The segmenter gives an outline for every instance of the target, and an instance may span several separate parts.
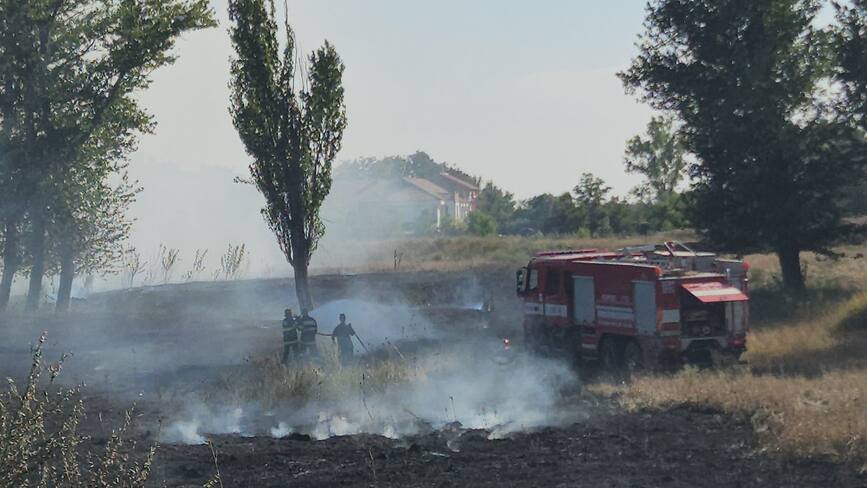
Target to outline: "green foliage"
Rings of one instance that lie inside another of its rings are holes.
[[[70,254],[69,259],[73,267],[72,273],[111,273],[119,271],[119,263],[122,257],[122,247],[129,235],[132,225],[126,214],[136,195],[141,189],[128,179],[126,158],[136,147],[136,135],[128,125],[129,119],[116,120],[113,114],[91,137],[83,147],[78,158],[66,173],[66,178],[56,191],[48,197],[52,207],[51,219],[47,230],[58,262],[48,263],[55,266],[62,263],[66,253]]]
[[[466,234],[468,230],[468,222],[455,220],[452,216],[446,215],[441,218],[439,229],[436,229],[435,224],[427,226],[428,234],[433,234],[438,232],[443,235],[450,236],[457,236]],[[433,220],[427,220],[427,222],[431,222]]]
[[[610,219],[603,207],[603,202],[606,200],[611,189],[602,179],[597,177],[590,173],[583,173],[577,186],[573,189],[577,205],[585,212],[587,226],[594,236],[607,235],[611,233]]]
[[[116,256],[118,235],[123,236],[128,229],[121,216],[134,190],[124,179],[122,166],[114,166],[134,144],[134,133],[151,131],[151,119],[139,106],[134,94],[149,85],[152,71],[175,60],[171,50],[181,33],[216,25],[206,0],[111,1],[107,0],[27,1],[7,0],[0,1],[0,116],[0,220],[6,234],[4,277],[0,290],[0,309],[8,299],[8,286],[23,258],[20,235],[25,223],[30,234],[27,251],[31,256],[31,282],[29,306],[35,306],[40,294],[42,276],[53,249],[44,243],[48,231],[70,237],[62,246],[67,270],[70,252],[89,257],[78,264],[84,268],[97,267]],[[120,185],[107,184],[107,173],[121,172]],[[98,216],[97,207],[107,210]]]
[[[867,0],[853,0],[847,5],[834,3],[838,25],[834,32],[838,58],[838,70],[836,74],[837,80],[843,84],[846,97],[842,111],[863,127],[867,129]]]
[[[629,91],[637,91],[657,109],[674,112],[684,124],[681,131],[697,162],[691,169],[693,184],[689,207],[692,221],[704,237],[727,249],[738,252],[774,250],[780,258],[786,284],[794,289],[804,287],[798,257],[801,250],[829,252],[829,247],[852,235],[853,227],[841,220],[843,213],[835,196],[863,165],[854,132],[826,118],[818,95],[820,84],[832,74],[828,37],[813,26],[820,2],[809,0],[656,0],[649,3],[646,29],[631,67],[619,75]]]
[[[344,67],[334,47],[328,42],[309,56],[307,69],[302,68],[301,88],[296,90],[296,58],[294,34],[287,21],[285,25],[285,44],[281,52],[273,0],[231,0],[229,4],[230,34],[236,55],[231,61],[231,112],[234,124],[248,153],[253,159],[250,169],[252,180],[265,198],[266,203],[262,213],[274,233],[285,256],[294,269],[299,302],[303,308],[309,308],[312,303],[307,284],[307,269],[312,255],[325,230],[319,215],[321,204],[330,191],[332,180],[332,163],[341,146],[343,132],[347,124],[342,79]]]
[[[481,211],[474,211],[468,216],[467,223],[467,230],[472,234],[480,236],[485,236],[497,234],[497,221],[490,215]]]
[[[437,162],[424,151],[417,151],[409,156],[389,156],[381,159],[373,158],[363,158],[343,163],[335,169],[335,178],[339,179],[376,178],[381,178],[385,179],[407,177],[418,177],[436,181],[441,173],[447,173],[468,183],[479,184],[478,179],[445,162]]]
[[[572,214],[574,207],[570,194],[565,194],[558,198],[550,194],[543,194],[531,198],[521,203],[515,211],[513,223],[509,226],[509,230],[513,233],[528,235],[537,233],[550,234],[562,233],[569,226],[568,222],[572,219]]]
[[[478,212],[483,212],[494,220],[498,229],[506,229],[510,224],[515,212],[516,205],[513,194],[503,190],[489,181],[481,190],[476,201],[476,207]]]
[[[673,117],[653,117],[648,125],[646,138],[638,134],[628,141],[624,161],[627,172],[640,174],[646,180],[632,192],[642,200],[653,202],[664,199],[675,193],[678,185],[684,178],[687,165],[686,154],[686,143],[681,135],[675,130]]]

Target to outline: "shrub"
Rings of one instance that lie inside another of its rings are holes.
[[[81,445],[85,439],[76,431],[85,412],[78,389],[60,389],[53,394],[39,387],[43,374],[42,349],[45,339],[44,333],[33,353],[33,362],[23,391],[10,379],[8,391],[0,395],[0,486],[19,487],[40,486],[89,487],[143,487],[149,475],[155,452],[155,445],[142,455],[134,455],[136,445],[125,440],[124,435],[130,424],[130,411],[126,414],[124,423],[113,432],[102,453],[82,452]],[[49,385],[53,384],[60,371],[61,361],[50,366]]]
[[[470,233],[481,236],[486,236],[498,233],[497,232],[497,223],[493,217],[483,212],[476,211],[469,214],[467,221],[467,228]]]

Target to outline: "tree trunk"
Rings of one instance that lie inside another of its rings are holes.
[[[19,253],[19,238],[17,222],[10,218],[5,223],[5,245],[4,250],[2,279],[0,279],[0,312],[5,311],[10,300],[12,284],[20,264]]]
[[[303,226],[299,229],[294,229],[293,236],[291,244],[293,257],[293,264],[296,293],[299,305],[302,311],[311,311],[313,306],[313,302],[309,286],[306,241],[304,237]]]
[[[309,244],[305,231],[305,227],[307,219],[305,203],[302,198],[303,192],[299,184],[298,188],[289,195],[291,212],[290,235],[290,244],[292,252],[292,263],[295,279],[296,294],[301,311],[311,311],[313,307],[313,302],[309,287],[308,272],[308,256]],[[295,181],[302,181],[299,176]]]
[[[45,253],[46,225],[45,218],[41,211],[34,212],[32,223],[32,228],[30,250],[32,257],[32,264],[30,276],[29,286],[25,310],[29,312],[38,310],[42,292],[42,285],[45,269]]]
[[[313,302],[309,287],[308,272],[308,268],[306,261],[302,260],[302,262],[294,264],[294,270],[296,294],[300,307],[302,311],[311,311],[313,307]]]
[[[784,286],[788,291],[800,292],[805,289],[805,280],[801,268],[800,257],[800,253],[798,249],[787,248],[789,249],[778,250],[777,253],[782,273]]]
[[[63,313],[69,309],[72,285],[75,275],[75,271],[74,252],[71,245],[64,243],[62,248],[61,263],[61,270],[60,279],[56,303],[56,310]]]

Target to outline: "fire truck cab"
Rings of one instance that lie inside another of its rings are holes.
[[[743,261],[719,258],[715,253],[697,252],[678,242],[667,242],[659,245],[636,246],[613,251],[590,249],[539,253],[523,268],[517,272],[517,295],[523,299],[524,311],[523,326],[527,348],[541,352],[564,352],[576,359],[601,362],[604,367],[650,368],[672,363],[709,361],[715,352],[738,357],[745,350],[748,327],[748,264]]]

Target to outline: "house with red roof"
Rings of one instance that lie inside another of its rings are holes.
[[[474,185],[444,173],[434,179],[411,176],[399,178],[345,178],[335,180],[325,208],[326,220],[331,226],[347,229],[359,229],[352,234],[376,237],[399,234],[420,234],[441,229],[445,222],[450,220],[461,222],[474,210],[479,189]]]

